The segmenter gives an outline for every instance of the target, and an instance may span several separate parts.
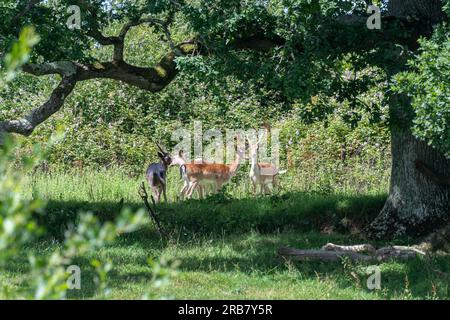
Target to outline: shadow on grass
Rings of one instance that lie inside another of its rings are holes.
[[[347,235],[338,234],[326,235],[315,232],[309,233],[288,232],[269,234],[262,234],[255,232],[251,232],[240,235],[231,235],[208,238],[195,239],[177,244],[174,249],[163,250],[162,254],[180,262],[180,272],[189,273],[215,274],[219,273],[233,275],[237,272],[246,276],[259,278],[268,277],[275,277],[281,274],[288,274],[293,281],[302,280],[332,281],[338,287],[342,289],[355,289],[369,293],[366,282],[369,277],[366,273],[367,267],[375,263],[355,263],[345,260],[333,263],[325,262],[290,262],[277,255],[277,251],[280,247],[289,246],[300,248],[319,248],[328,242],[347,244],[358,244],[360,240]],[[376,293],[382,298],[390,299],[407,298],[448,298],[450,285],[450,256],[442,256],[431,258],[417,258],[405,261],[393,261],[377,264],[381,270],[381,281],[382,291]],[[148,272],[142,271],[129,273],[125,276],[115,272],[111,279],[122,284],[125,278],[129,281],[139,282],[148,280]],[[143,266],[143,259],[136,258],[129,263]],[[120,244],[126,247],[128,240]],[[444,272],[448,276],[441,276]],[[150,243],[144,244],[151,247]],[[158,244],[155,249],[159,248]]]
[[[367,196],[327,195],[299,193],[290,193],[279,196],[271,196],[236,200],[221,194],[202,201],[195,200],[158,205],[160,219],[175,239],[169,245],[161,242],[156,231],[150,223],[137,232],[121,236],[112,245],[102,249],[101,258],[110,259],[115,267],[109,275],[109,282],[114,289],[121,290],[135,286],[145,287],[151,277],[151,269],[147,264],[147,258],[165,256],[180,262],[180,272],[223,273],[238,273],[253,277],[267,276],[288,273],[295,279],[321,280],[330,278],[340,288],[355,288],[366,291],[365,264],[355,264],[344,261],[333,263],[310,262],[304,263],[290,263],[277,256],[278,248],[286,246],[301,248],[318,248],[329,242],[351,244],[361,241],[346,234],[349,225],[342,225],[343,218],[352,221],[352,225],[361,226],[374,218],[383,205],[386,195]],[[423,298],[427,296],[448,297],[449,279],[439,277],[434,270],[450,271],[450,259],[446,256],[429,261],[425,259],[391,262],[382,264],[382,298],[393,298],[410,296]],[[55,235],[61,235],[68,223],[76,223],[78,211],[91,211],[97,214],[101,220],[111,220],[121,210],[118,203],[104,202],[98,203],[49,201],[42,223]],[[83,290],[69,293],[71,298],[95,298],[94,273],[89,267],[91,256],[77,258],[76,263],[84,267],[82,284]],[[344,233],[320,234],[325,227],[330,227]],[[11,272],[16,271],[24,262],[18,262],[8,267]],[[124,203],[135,210],[141,207],[141,203]],[[36,246],[35,251],[41,251]]]
[[[387,195],[329,195],[298,193],[288,193],[281,195],[242,199],[232,199],[223,194],[216,195],[205,200],[192,200],[158,205],[159,218],[169,231],[178,233],[214,234],[227,234],[247,232],[251,230],[267,233],[289,230],[305,231],[320,230],[331,227],[343,232],[352,226],[361,226],[372,220],[382,208]],[[109,220],[115,217],[121,209],[120,203],[103,202],[55,201],[49,200],[45,214],[40,217],[41,224],[46,226],[49,232],[54,236],[61,234],[68,224],[76,222],[79,211],[92,211],[102,220]],[[127,203],[123,205],[136,209],[141,207],[141,203]],[[341,223],[345,217],[347,221],[351,221],[350,225]]]
[[[141,243],[136,241],[142,237],[131,234],[121,238],[106,255],[115,267],[109,275],[109,284],[120,290],[133,286],[141,286],[149,282],[151,271],[146,262],[146,258],[163,256],[180,262],[179,273],[224,274],[232,277],[238,273],[248,278],[267,278],[274,279],[280,275],[288,275],[292,281],[314,280],[319,281],[332,281],[340,289],[355,289],[369,293],[366,284],[368,276],[364,273],[369,264],[352,262],[343,260],[335,263],[323,262],[289,262],[276,255],[279,247],[290,246],[301,248],[318,248],[328,242],[351,244],[356,244],[358,240],[342,234],[325,235],[318,233],[308,233],[288,232],[269,234],[252,232],[240,235],[229,235],[210,238],[206,237],[192,239],[169,245],[163,249],[156,238],[149,238]],[[382,281],[382,292],[378,292],[381,298],[424,298],[429,297],[448,298],[450,279],[436,274],[437,269],[446,272],[450,272],[450,257],[439,257],[431,260],[419,258],[406,261],[393,261],[380,264]],[[131,248],[140,254],[125,257],[122,251]],[[82,296],[87,298],[95,292],[92,286],[83,291]],[[88,265],[88,259],[84,258],[82,264]]]
[[[110,245],[95,253],[77,258],[71,263],[79,265],[82,271],[82,290],[69,291],[69,298],[99,298],[94,280],[95,274],[89,262],[94,258],[104,261],[110,260],[114,267],[108,277],[108,284],[115,292],[125,292],[131,288],[150,288],[152,270],[147,263],[147,257],[156,258],[164,256],[170,260],[176,260],[180,263],[179,272],[185,274],[203,274],[213,279],[218,274],[233,277],[239,276],[245,279],[268,279],[274,283],[280,281],[298,281],[300,287],[302,281],[326,281],[341,289],[351,289],[363,292],[370,292],[366,287],[367,276],[364,272],[368,264],[352,263],[345,260],[333,263],[315,262],[287,262],[276,254],[278,247],[289,246],[300,248],[318,248],[328,242],[352,244],[360,241],[347,235],[337,234],[326,235],[315,232],[303,233],[292,231],[279,233],[263,234],[256,232],[249,232],[242,234],[195,236],[164,245],[153,230],[145,228],[131,234],[123,235]],[[438,276],[435,270],[448,273],[450,269],[450,256],[431,259],[416,259],[405,261],[394,261],[381,264],[382,292],[378,294],[383,298],[422,298],[429,297],[448,298],[449,278]],[[26,262],[26,253],[5,268],[11,273],[22,273],[26,271],[23,267]],[[52,243],[35,243],[29,250],[37,254],[46,254]],[[280,276],[289,280],[279,280]],[[209,285],[215,285],[213,280]]]

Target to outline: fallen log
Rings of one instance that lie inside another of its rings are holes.
[[[369,261],[373,259],[373,257],[355,252],[347,251],[335,251],[316,249],[305,249],[305,250],[286,247],[278,250],[279,255],[290,260],[299,261],[325,261],[329,262],[338,261],[342,259],[343,257],[347,257],[354,261]]]
[[[375,247],[369,244],[356,245],[348,246],[336,245],[332,243],[329,243],[322,247],[322,250],[333,251],[355,252],[360,252],[358,253],[364,252],[374,254],[376,251]]]
[[[320,249],[300,249],[285,247],[278,250],[279,255],[286,259],[296,261],[324,261],[328,262],[339,261],[343,258],[348,258],[353,261],[366,262],[381,262],[393,259],[409,259],[425,255],[426,253],[414,247],[400,246],[396,246],[384,247],[377,249],[373,246],[369,244],[356,245],[350,246],[344,246],[328,243]]]
[[[376,253],[377,255],[381,255],[402,256],[407,256],[411,255],[412,256],[421,255],[425,255],[427,254],[423,251],[418,249],[412,246],[411,247],[405,246],[392,246],[388,247],[384,247],[377,250]]]

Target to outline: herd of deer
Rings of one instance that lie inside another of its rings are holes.
[[[236,152],[236,159],[230,164],[226,164],[208,163],[204,162],[198,163],[198,161],[187,163],[182,150],[177,154],[171,155],[165,151],[158,143],[157,146],[159,150],[158,155],[160,162],[150,164],[146,173],[146,177],[149,184],[155,197],[155,202],[159,202],[162,194],[166,203],[167,201],[166,189],[167,181],[167,171],[170,166],[180,166],[180,175],[184,182],[184,186],[180,192],[180,199],[191,198],[196,189],[201,199],[206,195],[208,185],[212,186],[214,192],[218,192],[224,184],[230,181],[237,171],[244,156],[244,151],[239,148]],[[250,157],[251,163],[249,176],[253,186],[253,191],[255,195],[259,184],[261,193],[266,193],[270,192],[269,185],[272,185],[272,189],[278,185],[278,175],[284,172],[277,169],[273,164],[257,162],[258,142],[256,144],[250,147]]]

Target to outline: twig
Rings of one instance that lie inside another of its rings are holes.
[[[150,204],[148,200],[148,194],[145,187],[145,183],[143,181],[142,183],[139,190],[139,194],[143,201],[145,206],[146,207],[150,217],[154,223],[162,239],[169,239],[167,232],[164,229],[157,216],[156,211],[156,204],[153,197],[154,196],[150,196],[153,206],[150,206]]]

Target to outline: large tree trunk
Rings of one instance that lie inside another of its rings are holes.
[[[382,211],[369,228],[370,235],[376,238],[394,237],[404,235],[420,236],[428,233],[445,223],[449,223],[450,215],[450,187],[448,179],[450,175],[450,160],[446,158],[440,153],[425,143],[413,137],[409,131],[404,129],[392,129],[392,167],[389,196]]]
[[[382,211],[368,229],[369,236],[379,238],[394,237],[404,235],[420,236],[431,231],[444,223],[449,223],[450,207],[450,186],[449,182],[450,172],[450,160],[423,142],[413,137],[408,128],[410,124],[405,115],[398,115],[397,121],[402,122],[399,127],[392,129],[392,167],[389,196]],[[443,20],[442,0],[390,0],[388,4],[389,14],[393,16],[402,17],[410,16],[435,23]],[[402,110],[410,110],[409,99],[403,99]],[[398,110],[397,104],[401,99],[392,99],[392,110]]]

